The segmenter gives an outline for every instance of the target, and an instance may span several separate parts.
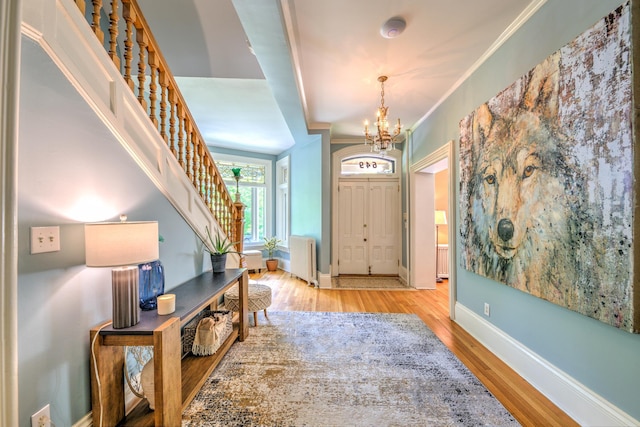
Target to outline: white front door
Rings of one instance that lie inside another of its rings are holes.
[[[367,224],[369,240],[369,256],[370,274],[398,274],[399,261],[398,244],[400,228],[399,207],[399,185],[396,179],[392,181],[375,181],[369,182],[369,223]]]
[[[339,231],[339,269],[342,274],[368,274],[369,260],[366,229],[368,200],[368,182],[364,181],[340,182],[338,193],[339,197],[338,203],[339,207],[338,223]]]
[[[399,200],[399,184],[397,179],[390,180],[341,180],[339,185],[338,198],[339,259],[338,260],[339,274],[376,274],[393,275],[398,274],[399,260],[400,211]]]

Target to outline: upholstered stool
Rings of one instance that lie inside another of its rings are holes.
[[[248,250],[243,252],[247,263],[246,268],[249,270],[253,270],[259,273],[261,272],[262,264],[262,252],[258,250]]]
[[[258,326],[257,317],[257,311],[264,310],[265,318],[268,319],[267,308],[271,305],[272,299],[272,291],[269,286],[250,282],[248,285],[248,311],[253,312],[254,320],[254,325]],[[231,289],[224,293],[224,302],[226,310],[239,311],[239,290],[237,286],[231,287]]]

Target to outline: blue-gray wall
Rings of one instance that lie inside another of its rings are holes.
[[[631,334],[464,270],[459,267],[459,253],[457,257],[457,301],[482,316],[484,302],[491,304],[491,316],[488,321],[601,396],[640,421],[638,390],[640,382],[640,335]],[[573,39],[622,3],[621,1],[587,0],[548,0],[536,14],[472,75],[432,114],[414,131],[411,163],[418,161],[450,140],[459,141],[459,121],[480,105],[508,86],[552,53]],[[450,168],[459,176],[458,158]]]
[[[290,192],[291,214],[291,234],[312,237],[316,240],[318,264],[318,268],[325,273],[329,270],[322,270],[322,262],[320,258],[322,245],[330,243],[322,241],[322,209],[323,205],[322,176],[323,162],[321,137],[318,135],[317,139],[302,145],[297,145],[289,151],[290,159]]]
[[[109,268],[87,268],[84,263],[84,222],[118,219],[119,213],[126,213],[130,220],[157,220],[164,242],[160,244],[160,258],[165,268],[167,290],[211,268],[208,256],[204,256],[202,242],[120,145],[41,50],[27,39],[23,38],[23,57],[43,59],[38,67],[21,67],[21,78],[18,181],[18,341],[19,418],[21,427],[30,426],[30,416],[47,403],[51,404],[51,416],[56,426],[70,426],[90,412],[89,329],[111,317],[111,274]],[[60,225],[62,247],[59,252],[31,255],[29,251],[29,227]]]

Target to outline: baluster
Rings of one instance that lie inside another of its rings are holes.
[[[208,183],[209,187],[208,188],[209,194],[208,205],[211,212],[215,214],[215,197],[214,174],[214,169],[212,165],[213,161],[210,161],[208,167]]]
[[[92,3],[93,7],[92,14],[92,21],[91,26],[93,31],[98,38],[101,44],[105,43],[104,42],[104,35],[101,29],[100,24],[100,15],[102,7],[102,0],[93,0]]]
[[[207,185],[207,205],[210,211],[212,212],[213,195],[212,182],[212,174],[211,176],[212,170],[211,164],[212,162],[211,157],[207,155],[206,181]]]
[[[168,142],[168,136],[166,132],[166,124],[167,108],[168,99],[167,101],[168,85],[168,79],[166,71],[162,71],[159,77],[161,89],[160,112],[160,135],[164,140],[166,145]]]
[[[126,25],[125,29],[124,52],[124,57],[125,61],[124,68],[124,79],[125,81],[132,91],[134,91],[134,83],[131,76],[131,72],[133,55],[133,23],[135,19],[135,12],[132,6],[129,2],[123,2],[123,15]]]
[[[154,125],[154,127],[158,128],[158,121],[156,115],[157,87],[156,81],[156,77],[158,69],[156,52],[150,49],[148,54],[148,58],[150,70],[149,91],[149,117]]]
[[[193,183],[192,162],[193,159],[192,154],[193,154],[192,149],[192,142],[193,137],[191,125],[190,121],[186,121],[187,130],[186,151],[186,169],[185,171],[189,179],[189,181]]]
[[[170,117],[169,124],[170,122],[169,132],[170,136],[169,141],[169,147],[175,158],[177,159],[177,154],[175,146],[176,139],[175,135],[176,129],[175,130],[176,116],[177,112],[176,111],[176,93],[175,89],[169,88],[169,101],[171,106],[170,113]]]
[[[218,175],[214,171],[213,175],[214,193],[214,198],[213,202],[214,204],[213,208],[214,214],[218,219],[219,217],[219,201],[218,180]]]
[[[185,138],[184,123],[184,117],[183,108],[179,103],[177,107],[178,109],[178,119],[179,123],[178,140],[178,161],[183,171],[185,167],[184,156],[184,147],[185,143],[184,138]]]
[[[111,0],[111,12],[109,16],[110,20],[109,33],[110,33],[109,48],[109,55],[112,60],[116,66],[116,68],[120,69],[120,59],[117,55],[117,47],[118,25],[119,18],[118,11],[118,0]]]
[[[144,92],[146,79],[145,73],[146,67],[146,62],[145,58],[147,49],[147,43],[148,39],[144,31],[144,29],[136,27],[136,39],[139,49],[138,74],[138,101],[142,106],[145,111],[147,111],[147,103],[144,96]]]
[[[198,191],[200,194],[200,198],[201,196],[204,201],[205,195],[203,186],[204,182],[203,181],[202,164],[204,160],[204,151],[203,149],[204,143],[198,139],[198,163],[197,167],[198,173]]]
[[[196,159],[194,162],[194,176],[197,188],[199,193],[201,197],[204,196],[202,186],[202,180],[201,167],[203,151],[202,150],[202,143],[198,138],[196,141],[197,143],[195,147]]]

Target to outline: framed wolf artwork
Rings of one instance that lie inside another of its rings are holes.
[[[627,331],[638,333],[640,328],[640,298],[634,267],[638,254],[633,244],[638,228],[634,220],[638,174],[635,144],[638,132],[632,125],[634,118],[634,89],[640,89],[633,79],[632,15],[639,16],[640,8],[628,1],[534,68],[496,96],[480,106],[460,122],[460,190],[462,267],[468,270]]]

